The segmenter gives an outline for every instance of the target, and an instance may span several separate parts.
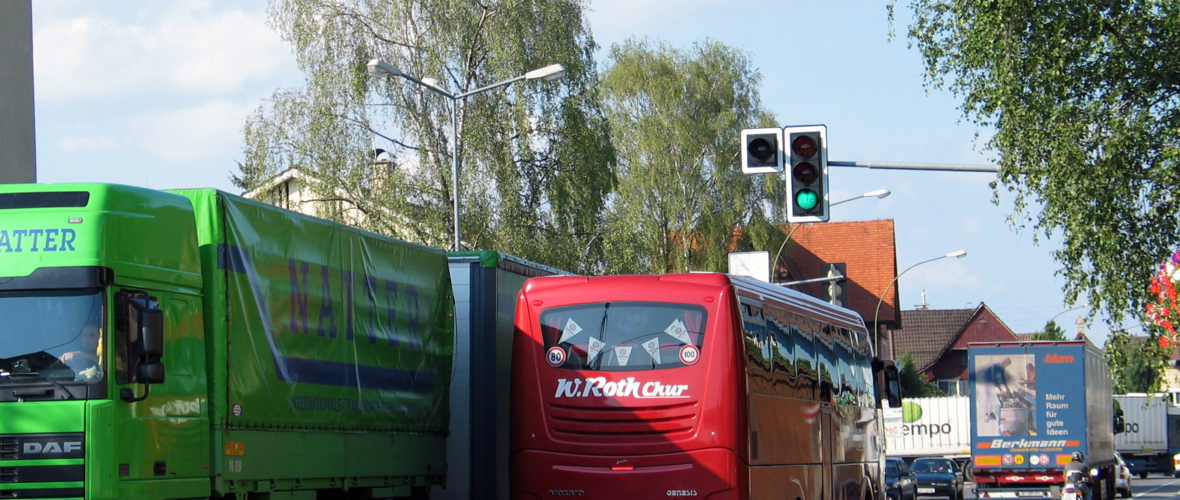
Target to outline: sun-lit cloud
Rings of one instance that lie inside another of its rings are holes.
[[[208,158],[231,157],[237,154],[241,143],[241,129],[246,118],[255,106],[223,100],[213,100],[200,105],[171,111],[142,115],[132,120],[132,124],[138,135],[140,147],[167,161],[185,161]]]
[[[205,2],[179,2],[160,12],[144,12],[122,19],[98,15],[52,16],[34,26],[34,58],[37,100],[56,101],[101,97],[147,91],[176,91],[192,94],[215,95],[239,90],[246,82],[268,78],[290,68],[292,56],[278,35],[266,27],[264,12],[248,12],[234,8],[213,9]]]

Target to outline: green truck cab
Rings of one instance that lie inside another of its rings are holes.
[[[59,184],[55,185],[0,185],[0,498],[386,498],[421,495],[444,479],[454,304],[445,253],[212,190],[159,191],[109,184]]]

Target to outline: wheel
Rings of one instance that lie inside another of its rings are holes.
[[[1138,473],[1138,475],[1140,478],[1141,479],[1146,479],[1148,476],[1148,472],[1144,471],[1142,471]]]

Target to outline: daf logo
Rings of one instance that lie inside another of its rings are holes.
[[[69,441],[60,443],[51,441],[46,443],[30,442],[23,443],[22,454],[26,455],[35,454],[66,454],[80,452],[82,451],[82,442],[78,441]]]

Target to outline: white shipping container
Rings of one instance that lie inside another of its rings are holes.
[[[1167,396],[1161,394],[1150,398],[1146,395],[1118,395],[1114,397],[1120,404],[1124,413],[1125,431],[1115,435],[1115,449],[1121,453],[1155,453],[1166,452],[1168,448],[1167,423],[1167,411],[1168,405]]]
[[[888,455],[899,457],[934,456],[968,456],[970,452],[970,435],[969,398],[965,396],[956,397],[920,398],[904,399],[902,407],[902,421],[899,432],[888,434],[886,438],[886,451]]]

